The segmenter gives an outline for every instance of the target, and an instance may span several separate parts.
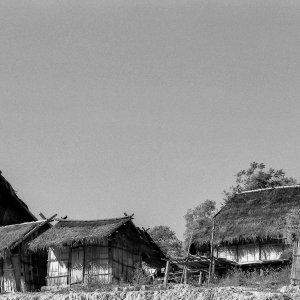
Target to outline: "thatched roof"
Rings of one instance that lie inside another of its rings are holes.
[[[19,198],[9,182],[4,178],[0,170],[0,208],[1,206],[0,215],[0,225],[9,225],[13,224],[33,221],[37,220],[35,216],[30,212],[27,205]]]
[[[218,244],[226,242],[231,243],[237,241],[245,240],[286,238],[289,233],[288,225],[291,214],[300,209],[300,186],[292,186],[288,187],[283,187],[269,188],[244,192],[234,195],[222,209],[216,217],[216,226],[214,243]],[[199,245],[210,242],[211,232],[211,228],[202,228],[195,238],[195,243]]]
[[[31,222],[12,225],[4,226],[0,227],[0,256],[3,257],[12,250],[25,240],[31,236],[34,232],[47,223],[47,220],[43,220],[41,221],[37,221]]]
[[[29,244],[29,248],[34,251],[40,249],[44,249],[50,247],[54,247],[73,246],[77,244],[96,244],[100,242],[105,238],[109,236],[113,233],[119,228],[127,222],[131,221],[131,216],[126,216],[128,217],[110,219],[96,220],[85,221],[79,220],[61,220],[50,229],[45,232],[38,237]]]

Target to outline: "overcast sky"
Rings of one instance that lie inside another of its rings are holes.
[[[265,162],[268,167],[283,168],[288,175],[300,179],[299,157],[300,153],[300,1],[237,0],[239,1],[165,0],[63,0],[37,0],[27,1],[1,0],[0,5],[0,169],[36,216],[41,211],[47,216],[54,214],[79,219],[95,219],[123,216],[123,212],[135,213],[135,223],[146,228],[156,225],[169,225],[182,238],[185,211],[209,198],[220,203],[223,190],[233,184],[235,175],[240,169],[247,168],[251,161]]]

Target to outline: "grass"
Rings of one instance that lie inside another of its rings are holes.
[[[271,269],[273,268],[266,269],[262,272],[256,271],[243,271],[239,268],[231,270],[225,275],[221,277],[214,277],[209,287],[244,287],[259,291],[273,291],[277,290],[283,286],[288,286],[290,283],[290,276],[291,272],[290,265],[279,269]],[[104,283],[99,282],[75,285],[71,287],[62,288],[54,293],[63,294],[70,291],[93,292],[93,291],[104,292],[127,291],[139,291],[143,285],[148,285],[147,289],[156,290],[162,289],[162,284],[157,280],[150,282],[148,277],[143,271],[141,267],[137,266],[136,267],[131,275],[131,282],[126,282],[121,280],[111,283]],[[199,286],[198,281],[198,277],[190,277],[188,283],[192,286]],[[201,286],[203,288],[207,287],[207,281],[204,281]],[[173,285],[170,282],[169,287]]]

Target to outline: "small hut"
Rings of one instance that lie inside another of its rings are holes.
[[[164,267],[164,262],[160,260],[164,256],[159,248],[151,239],[148,234],[136,227],[132,221],[132,217],[126,217],[121,218],[87,221],[61,220],[49,230],[38,237],[30,243],[30,249],[36,251],[39,249],[48,249],[48,259],[47,286],[63,286],[81,283],[110,283],[116,281],[130,281],[136,265],[144,261],[149,265],[153,267]]]
[[[51,226],[46,219],[42,221],[37,221],[13,225],[4,226],[0,227],[0,288],[1,292],[30,291],[40,290],[41,286],[45,285],[47,266],[47,252],[34,253],[28,252],[28,243]]]
[[[254,267],[282,265],[286,263],[291,259],[292,251],[290,235],[289,220],[294,211],[300,209],[300,186],[287,186],[248,191],[234,195],[222,209],[215,219],[214,250],[214,256],[218,258],[224,258],[231,261],[236,262],[238,266],[245,267]],[[210,252],[211,228],[203,228],[195,234],[193,243],[191,249],[191,253],[197,252],[203,254],[205,251]]]

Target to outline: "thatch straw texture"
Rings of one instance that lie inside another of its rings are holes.
[[[65,220],[61,220],[50,229],[45,232],[35,239],[29,244],[29,249],[35,251],[39,249],[43,249],[51,247],[56,247],[73,246],[77,244],[84,245],[88,245],[97,244],[117,230],[121,226],[131,220],[131,217],[125,217],[123,218],[119,218],[102,220],[84,221]]]
[[[0,227],[0,256],[3,257],[22,242],[27,236],[28,234],[32,233],[37,229],[44,224],[45,224],[45,221],[36,221],[34,222],[22,223],[20,224],[4,226]]]
[[[216,226],[214,243],[218,244],[226,242],[231,243],[236,241],[247,240],[278,238],[286,238],[289,230],[288,220],[292,212],[300,208],[300,186],[289,187],[259,190],[246,192],[237,194],[230,199],[228,203],[224,206],[219,214],[216,218]],[[201,228],[194,243],[201,245],[210,242],[211,230],[206,231],[206,228]]]
[[[7,225],[26,222],[37,221],[36,217],[29,211],[28,207],[17,195],[15,191],[9,182],[5,179],[0,170],[0,197],[1,201],[0,220],[0,225]]]

